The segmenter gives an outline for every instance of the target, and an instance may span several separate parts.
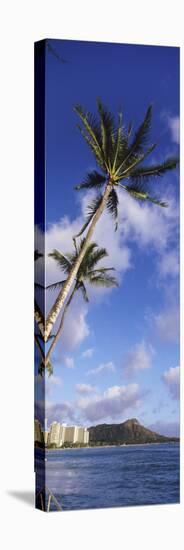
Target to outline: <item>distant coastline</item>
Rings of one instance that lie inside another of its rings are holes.
[[[44,450],[49,452],[61,450],[60,451],[74,450],[87,449],[93,449],[91,448],[100,449],[104,448],[125,447],[137,447],[153,445],[174,444],[179,444],[180,442],[180,438],[171,438],[166,441],[162,441],[140,442],[140,443],[136,441],[131,443],[124,443],[120,444],[116,443],[112,444],[97,444],[76,446],[71,444],[70,446],[52,447],[45,447],[36,445],[36,448]]]
[[[179,443],[180,438],[176,436],[165,436],[157,433],[143,426],[135,417],[119,424],[100,424],[87,428],[74,426],[66,427],[55,421],[51,424],[50,431],[42,434],[39,422],[35,420],[36,427],[38,434],[37,441],[35,438],[35,446],[50,450],[59,449],[63,450],[73,448],[91,448],[119,446],[143,445],[165,443]],[[63,437],[63,429],[65,433]]]

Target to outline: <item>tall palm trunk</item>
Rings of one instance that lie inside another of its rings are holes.
[[[66,314],[69,306],[72,300],[77,289],[75,285],[70,297],[64,307],[63,313],[61,319],[58,330],[47,353],[45,360],[45,367],[47,367],[47,364],[50,358],[50,356],[57,342],[62,331]]]
[[[40,344],[38,336],[35,334],[34,337],[35,341],[40,352],[41,357],[44,362],[45,356],[45,354],[43,349],[42,348],[41,344]]]
[[[110,193],[112,189],[112,185],[109,179],[102,200],[93,218],[87,233],[83,246],[73,267],[55,302],[50,311],[46,321],[46,325],[44,333],[44,340],[47,341],[52,329],[55,322],[59,314],[65,300],[70,290],[78,271],[87,249],[93,233],[96,225],[103,212]]]
[[[39,328],[41,334],[44,338],[45,330],[45,322],[44,317],[35,299],[34,304],[34,317]]]

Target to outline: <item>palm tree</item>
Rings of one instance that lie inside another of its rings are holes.
[[[82,126],[78,126],[83,137],[93,154],[100,171],[94,170],[88,173],[83,181],[75,189],[93,189],[99,193],[89,207],[87,219],[80,232],[73,238],[79,237],[88,228],[86,236],[79,254],[76,259],[65,283],[62,287],[56,300],[47,317],[44,338],[46,342],[73,283],[94,231],[95,227],[105,208],[110,212],[116,223],[115,229],[117,229],[118,205],[118,195],[117,190],[123,191],[135,199],[143,201],[149,201],[164,208],[168,204],[150,192],[148,183],[163,175],[168,171],[177,167],[178,159],[174,157],[167,158],[160,164],[145,164],[145,159],[155,150],[156,144],[149,144],[149,132],[151,127],[152,113],[152,106],[148,107],[143,121],[133,136],[131,124],[126,128],[122,121],[122,112],[118,116],[118,124],[115,123],[114,118],[107,108],[97,98],[98,119],[89,113],[84,111],[80,105],[75,106],[75,111],[81,120]]]
[[[115,277],[111,274],[114,268],[97,267],[97,264],[103,259],[108,256],[108,254],[105,248],[99,248],[96,243],[92,242],[88,246],[76,276],[74,286],[69,298],[64,307],[59,327],[50,347],[45,359],[45,365],[47,368],[51,353],[57,342],[63,328],[65,317],[67,312],[76,292],[80,290],[85,301],[89,303],[89,300],[85,283],[86,282],[94,286],[107,287],[105,288],[117,287],[118,283]],[[74,253],[63,255],[60,251],[56,250],[49,254],[56,262],[59,267],[68,277],[72,269],[75,264],[84,244],[84,239],[81,239],[78,251],[76,247]],[[60,281],[50,285],[46,289],[54,289],[63,287],[64,281]]]
[[[45,324],[44,317],[40,308],[36,300],[37,290],[44,290],[44,287],[40,284],[35,281],[34,288],[35,288],[34,305],[34,314],[37,324],[43,327],[43,330]],[[40,343],[39,338],[40,337],[42,336],[42,332],[40,330],[41,334],[36,334],[36,331],[34,334],[34,338],[41,355],[42,359],[44,359],[44,352]],[[38,249],[34,249],[34,262],[37,262],[43,255]],[[35,269],[35,279],[36,277],[36,267]]]

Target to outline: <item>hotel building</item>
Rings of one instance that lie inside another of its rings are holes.
[[[41,426],[40,422],[36,419],[35,418],[34,425],[34,440],[35,442],[42,443],[43,441],[43,436],[41,428]]]
[[[88,433],[87,428],[82,427],[79,427],[77,428],[78,432],[77,441],[80,443],[88,444],[89,442],[89,431]]]
[[[35,420],[35,442],[43,443],[47,446],[53,445],[57,447],[61,447],[65,443],[76,444],[74,443],[89,444],[89,433],[86,427],[79,426],[68,426],[65,424],[61,424],[56,421],[52,422],[49,429],[47,427],[47,422],[44,427],[47,428],[42,431],[40,422],[37,420]]]
[[[48,445],[56,444],[54,445],[59,446],[61,445],[60,430],[61,424],[56,421],[55,421],[51,424],[48,436]]]

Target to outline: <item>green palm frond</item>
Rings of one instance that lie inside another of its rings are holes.
[[[115,139],[114,150],[113,162],[112,169],[113,173],[116,173],[116,171],[124,158],[127,155],[128,151],[128,135],[125,129],[122,125],[122,113],[120,112],[118,116],[119,121],[118,126],[116,133]]]
[[[104,161],[103,153],[99,146],[97,146],[95,142],[91,139],[85,130],[78,124],[77,123],[77,127],[79,130],[84,139],[94,155],[97,163],[105,174],[106,172],[106,167]]]
[[[105,176],[99,173],[95,170],[94,171],[87,173],[87,174],[83,182],[75,187],[76,190],[79,190],[83,188],[89,189],[94,188],[98,188],[104,185],[106,178]]]
[[[93,269],[93,270],[88,272],[88,274],[89,276],[94,274],[105,273],[109,271],[115,271],[115,268],[111,267],[107,268],[105,268]]]
[[[77,288],[81,290],[83,297],[84,301],[88,303],[89,301],[89,299],[87,293],[86,288],[83,282],[81,280],[80,282],[77,287]]]
[[[106,275],[102,273],[101,275],[95,275],[90,277],[90,282],[92,285],[101,286],[108,287],[106,288],[113,287],[119,287],[117,279],[115,277]]]
[[[163,207],[167,207],[168,205],[169,204],[164,201],[162,201],[156,198],[157,197],[150,196],[148,192],[144,190],[143,186],[137,186],[122,186],[130,195],[136,199],[143,201],[147,201],[147,200],[159,206]]]
[[[45,371],[45,366],[43,361],[41,361],[38,368],[38,373],[42,378]]]
[[[78,280],[79,279],[85,275],[89,268],[89,265],[91,265],[91,262],[94,254],[97,247],[97,244],[93,242],[92,244],[91,242],[87,249],[79,268],[77,276]],[[81,250],[83,245],[84,239],[83,239],[80,244],[79,249],[79,254]],[[77,256],[76,257],[77,259]]]
[[[117,193],[113,187],[110,193],[108,198],[107,203],[106,205],[109,212],[116,221],[118,217],[118,206],[119,202]],[[117,224],[116,222],[115,231],[117,228]]]
[[[114,118],[107,108],[107,107],[104,106],[99,98],[97,98],[97,106],[100,118],[101,126],[101,144],[104,155],[107,165],[111,165],[111,161],[114,143],[115,129]]]
[[[128,178],[131,176],[132,172],[138,164],[142,163],[149,154],[155,149],[156,145],[157,144],[152,144],[145,152],[135,156],[133,153],[133,155],[129,155],[126,157],[124,159],[118,167],[115,174],[117,177],[116,176],[116,181],[122,180],[123,179]]]
[[[50,252],[48,255],[54,259],[59,267],[67,274],[70,272],[72,266],[71,263],[66,255],[64,255],[60,252],[58,250],[54,249],[51,254]]]
[[[50,361],[48,361],[46,366],[49,377],[53,374],[53,367]]]
[[[100,125],[96,118],[92,114],[87,112],[85,113],[80,105],[77,105],[73,108],[80,118],[83,124],[84,128],[79,125],[77,126],[88,145],[91,149],[95,156],[97,163],[104,169],[104,158],[103,151],[101,145],[101,130]]]
[[[133,170],[131,174],[131,179],[134,180],[139,181],[141,180],[148,181],[150,178],[158,176],[163,176],[167,171],[175,169],[177,167],[179,160],[175,157],[171,157],[167,159],[161,164],[157,164],[148,166],[144,166],[136,170]]]
[[[88,268],[88,270],[92,270],[97,264],[97,263],[103,259],[108,256],[107,250],[104,248],[99,248],[91,254],[87,256],[86,261]]]
[[[78,114],[82,121],[86,130],[91,138],[94,142],[100,149],[101,146],[101,129],[98,121],[95,116],[88,112],[85,113],[81,105],[77,104],[74,108],[74,111]]]
[[[44,290],[45,289],[44,285],[38,284],[40,283],[35,282],[34,285],[35,289],[40,290]]]
[[[64,286],[65,280],[64,280],[62,281],[61,281],[51,284],[46,287],[47,290],[54,290],[58,288],[62,288],[63,284]]]
[[[93,242],[90,242],[87,249],[85,256],[87,257],[98,247],[97,243]],[[82,238],[79,245],[79,253],[82,249],[85,241],[85,238]]]
[[[150,105],[147,110],[143,121],[136,132],[133,140],[130,146],[130,151],[133,152],[137,154],[141,152],[144,148],[147,143],[151,126],[152,116],[152,105]]]
[[[50,361],[49,360],[46,366],[45,365],[44,361],[41,361],[38,369],[38,373],[42,378],[45,373],[46,369],[47,369],[47,370],[49,377],[53,374],[53,367]]]
[[[34,255],[34,261],[36,261],[41,257],[43,257],[43,254],[38,251],[40,250],[36,249],[35,248]]]
[[[160,200],[155,197],[152,197],[148,195],[147,198],[147,200],[161,207],[166,208],[168,207],[168,203],[165,201]]]
[[[131,123],[129,123],[128,128],[127,134],[128,138],[129,138],[132,132],[133,126],[133,124]]]
[[[79,232],[79,233],[74,236],[73,239],[74,240],[78,237],[82,235],[92,220],[102,201],[103,196],[101,194],[94,199],[90,205],[88,205],[88,212],[86,217],[86,221]]]

